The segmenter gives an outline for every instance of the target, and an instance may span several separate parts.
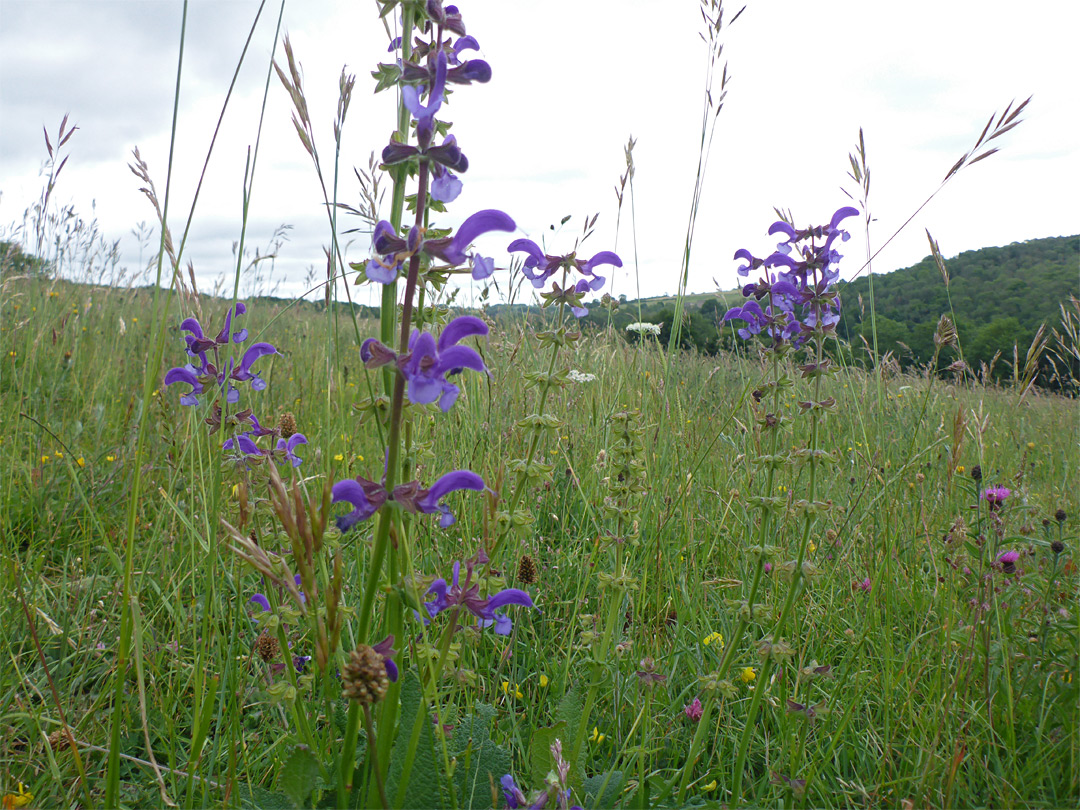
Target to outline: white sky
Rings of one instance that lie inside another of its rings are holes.
[[[929,228],[947,256],[975,248],[1080,231],[1080,116],[1077,93],[1080,4],[1072,0],[867,2],[863,0],[749,0],[745,13],[721,35],[731,78],[709,161],[690,274],[691,292],[734,288],[737,248],[767,254],[773,205],[791,209],[800,225],[823,223],[846,199],[848,155],[864,127],[871,169],[874,249],[911,214],[973,142],[991,114],[1034,94],[1023,124],[999,140],[1002,152],[962,172],[874,263],[876,273],[910,265],[929,253],[923,228]],[[699,144],[706,59],[698,3],[691,0],[460,0],[464,20],[495,73],[490,84],[461,88],[443,110],[471,164],[462,194],[439,224],[456,224],[478,208],[501,208],[515,218],[521,234],[540,241],[550,223],[575,215],[549,249],[568,251],[586,215],[601,213],[597,232],[581,250],[586,255],[615,247],[615,184],[624,169],[623,147],[631,133],[635,138],[638,279],[643,296],[676,291]],[[125,265],[137,264],[136,223],[154,218],[126,165],[136,144],[163,192],[182,6],[181,2],[0,0],[0,225],[9,231],[41,192],[44,124],[52,134],[66,112],[78,126],[55,195],[121,243]],[[358,74],[342,149],[339,200],[358,203],[358,185],[352,171],[384,146],[393,127],[393,94],[372,95],[371,68],[390,57],[374,1],[290,0],[283,23],[303,67],[307,97],[325,167],[332,173],[332,126],[341,67]],[[289,122],[290,102],[275,76],[271,84],[246,245],[264,247],[279,224],[293,226],[274,269],[282,294],[297,293],[309,265],[322,275],[328,230],[314,171]],[[258,1],[197,0],[190,3],[170,222],[178,238],[217,116]],[[267,2],[213,156],[187,251],[204,290],[234,267],[232,244],[239,236],[245,155],[253,142],[279,6]],[[626,266],[612,276],[610,292],[637,296],[629,215],[625,211],[617,246]],[[855,232],[842,266],[850,277],[864,261],[865,238]],[[504,263],[511,235],[492,234],[477,246]],[[346,258],[361,262],[369,253],[369,238],[354,233]],[[360,225],[346,216],[340,230]],[[378,300],[365,289],[357,300]]]

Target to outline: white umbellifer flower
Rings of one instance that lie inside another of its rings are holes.
[[[582,383],[592,382],[597,380],[597,376],[590,373],[586,373],[573,369],[568,372],[568,377],[575,382]]]
[[[655,336],[659,336],[661,329],[661,325],[658,324],[639,322],[626,325],[626,331],[641,334],[651,334]]]

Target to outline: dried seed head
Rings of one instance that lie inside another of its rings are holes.
[[[971,470],[971,476],[973,480],[978,481],[982,481],[982,471],[980,465],[974,465]]]
[[[1054,540],[1051,544],[1051,549],[1055,555],[1059,555],[1063,552],[1065,547],[1063,542],[1060,540]]]
[[[278,639],[264,631],[257,638],[254,645],[254,649],[257,655],[265,662],[269,662],[275,659],[278,655],[280,651],[280,645]]]
[[[517,575],[517,579],[520,584],[531,585],[539,582],[539,572],[535,562],[529,554],[523,554],[519,561]]]
[[[278,426],[279,431],[282,438],[287,439],[297,433],[297,424],[294,414],[290,412],[285,412],[280,418]]]
[[[935,331],[934,338],[935,345],[942,347],[950,346],[955,347],[958,341],[955,326],[948,315],[942,315]]]
[[[1067,517],[1065,510],[1060,508],[1054,513],[1055,520],[1059,523],[1064,523]]]
[[[349,660],[342,673],[343,697],[367,705],[376,703],[382,699],[388,689],[389,679],[384,658],[369,645],[362,644],[350,653]]]

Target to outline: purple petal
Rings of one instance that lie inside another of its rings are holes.
[[[511,232],[515,230],[516,226],[513,220],[504,212],[494,209],[487,209],[476,212],[466,219],[457,230],[450,244],[444,251],[444,257],[452,264],[458,265],[464,262],[466,258],[464,250],[480,236],[491,231],[504,231]]]
[[[486,258],[475,254],[472,258],[472,278],[477,281],[483,280],[490,277],[495,271],[494,258]]]
[[[440,335],[437,346],[439,351],[441,352],[458,343],[466,337],[487,335],[489,331],[487,324],[479,318],[472,316],[459,316],[448,323]]]
[[[231,376],[235,379],[243,381],[251,378],[250,367],[255,361],[264,356],[269,355],[276,354],[277,350],[271,344],[264,342],[259,342],[252,345],[244,354],[241,363]]]
[[[840,222],[845,219],[852,216],[856,216],[860,213],[858,209],[848,206],[839,209],[835,212],[830,222],[830,229],[836,229]]]
[[[774,235],[777,233],[785,233],[788,237],[788,241],[797,237],[797,231],[789,224],[781,220],[773,223],[768,230],[768,235]]]
[[[613,265],[617,267],[622,267],[623,265],[621,258],[613,252],[609,251],[602,251],[593,256],[583,267],[583,271],[588,275],[595,266],[603,264]]]
[[[442,476],[432,485],[423,501],[432,505],[451,492],[464,489],[476,491],[483,491],[485,487],[483,480],[479,475],[468,470],[456,470]]]
[[[260,593],[257,593],[251,597],[249,601],[257,604],[261,606],[264,612],[269,612],[271,609],[269,602],[266,596]]]
[[[437,368],[441,373],[455,373],[464,368],[482,372],[486,370],[482,359],[476,351],[466,346],[453,346],[440,353],[439,362]]]
[[[449,171],[445,171],[431,184],[431,196],[436,200],[440,202],[447,203],[454,201],[460,194],[463,186],[462,181]]]
[[[528,593],[522,590],[514,588],[509,588],[501,591],[490,598],[487,605],[487,613],[489,616],[493,615],[495,610],[504,606],[513,604],[528,607],[534,607],[534,603]]]
[[[377,257],[373,257],[365,266],[365,274],[369,280],[385,285],[394,283],[398,275],[398,265],[389,266]]]
[[[513,241],[507,248],[508,252],[526,252],[532,260],[532,264],[527,266],[533,267],[545,260],[545,255],[538,245],[531,240],[524,238]]]

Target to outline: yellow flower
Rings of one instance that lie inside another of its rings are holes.
[[[362,454],[358,454],[357,457],[358,461],[362,462],[365,460],[363,455]]]
[[[539,676],[539,684],[541,688],[546,688],[549,684],[549,680],[545,673]]]
[[[716,632],[712,632],[705,637],[702,641],[704,646],[708,646],[715,642],[716,642],[718,647],[723,648],[724,646],[724,640],[722,634]]]
[[[603,743],[607,736],[599,732],[598,727],[594,727],[592,734],[589,738],[590,741],[599,744]]]
[[[2,806],[5,810],[24,807],[30,804],[34,798],[33,794],[25,791],[23,783],[19,782],[18,785],[17,793],[9,793],[4,795],[2,801]]]
[[[334,457],[334,460],[340,462],[344,460],[344,455],[340,453],[336,453]]]
[[[10,351],[9,352],[9,357],[13,358],[17,357],[17,352],[13,350],[12,350]]]
[[[517,699],[522,699],[524,696],[519,687],[515,685],[513,692],[513,696]],[[504,694],[510,696],[510,685],[508,681],[502,681],[502,687]]]
[[[64,456],[63,455],[62,451],[58,450],[54,451],[55,458],[61,458]]]
[[[756,670],[752,667],[743,667],[739,674],[739,678],[745,683],[748,684],[755,680],[757,676]]]
[[[703,786],[702,789],[705,792],[710,792],[714,791],[717,787],[717,782],[714,778],[709,784]]]
[[[815,543],[811,539],[807,545],[807,551],[812,553],[812,552],[816,551],[817,547]]]
[[[956,469],[957,474],[964,474],[965,471],[965,467],[963,465],[959,465]]]
[[[110,462],[114,462],[117,458],[115,456],[110,454],[106,456],[106,461]]]
[[[43,455],[42,457],[41,455],[41,463],[43,464],[48,463],[51,459],[51,457],[47,455]]]
[[[76,463],[80,468],[85,467],[85,461],[84,457],[80,456],[76,461]]]
[[[1028,450],[1034,450],[1035,448],[1035,443],[1030,441],[1028,441],[1026,446]]]

